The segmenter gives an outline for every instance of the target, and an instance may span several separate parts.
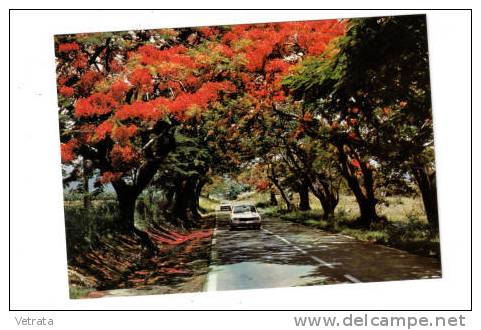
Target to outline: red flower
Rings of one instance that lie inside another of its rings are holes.
[[[118,181],[121,178],[122,174],[121,172],[112,172],[108,171],[101,174],[100,181],[102,184],[106,184],[106,183]]]
[[[120,120],[139,118],[148,121],[152,120],[156,121],[164,117],[167,111],[167,105],[171,101],[167,99],[161,97],[148,102],[137,101],[129,105],[124,105],[115,113],[115,117]]]
[[[357,168],[360,168],[360,164],[358,160],[354,159],[351,160],[351,165]]]
[[[111,71],[117,73],[115,72],[120,72],[122,69],[122,64],[117,60],[112,60],[110,63],[110,69]]]
[[[112,149],[110,153],[111,164],[116,168],[123,167],[130,167],[135,166],[138,160],[139,156],[135,150],[129,145],[122,146],[119,144],[115,144]]]
[[[120,126],[116,128],[112,131],[112,138],[113,140],[121,143],[125,143],[131,137],[136,135],[137,131],[137,126],[135,125],[130,125],[128,126]]]
[[[313,118],[312,114],[309,113],[305,113],[303,117],[303,121],[308,122],[312,122]]]
[[[81,117],[92,117],[107,114],[111,112],[116,108],[118,104],[113,98],[110,94],[95,93],[86,98],[81,98],[77,100],[75,108],[75,116],[80,118]]]
[[[285,100],[285,95],[283,91],[281,91],[277,92],[273,97],[273,100],[276,102],[281,102]]]
[[[98,125],[95,131],[96,140],[99,141],[105,139],[106,135],[111,133],[112,132],[113,124],[110,120],[107,120]]]
[[[102,79],[102,75],[98,72],[92,71],[87,71],[80,79],[80,83],[79,81],[80,86],[84,92],[88,92],[95,84],[96,83]]]
[[[119,80],[119,81],[114,82],[111,86],[111,91],[113,98],[117,100],[121,100],[126,94],[129,89],[129,84],[124,81]]]
[[[275,59],[273,60],[268,62],[265,67],[265,71],[269,73],[280,73],[284,74],[288,71],[290,66],[288,63],[281,59]]]
[[[72,64],[75,68],[85,68],[88,64],[88,60],[86,55],[82,53],[78,55],[75,60]]]
[[[61,144],[61,159],[63,163],[67,163],[75,159],[76,157],[75,152],[74,154],[74,149],[78,147],[78,143],[76,139],[71,139],[70,141]]]
[[[62,86],[61,88],[60,86],[59,92],[61,95],[68,98],[73,96],[75,91],[74,88],[66,86]]]
[[[132,73],[129,78],[129,80],[131,84],[137,87],[142,91],[147,92],[152,92],[153,88],[152,83],[152,76],[147,68],[136,68]]]
[[[230,31],[226,33],[225,33],[222,39],[223,42],[227,44],[228,44],[235,39],[237,38],[236,34]]]
[[[68,52],[81,50],[78,44],[74,42],[71,43],[64,43],[59,45],[58,47],[58,51],[59,53],[63,53]]]
[[[262,179],[258,181],[256,185],[256,189],[259,193],[260,192],[264,191],[268,189],[270,184],[268,183],[270,182],[264,179]]]
[[[215,36],[218,31],[217,30],[217,29],[210,27],[201,27],[199,28],[198,28],[200,32],[205,38],[209,39],[213,36]]]

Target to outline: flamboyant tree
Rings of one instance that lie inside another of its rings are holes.
[[[219,129],[215,131],[217,136],[224,136],[225,144],[235,150],[233,157],[240,162],[256,159],[266,164],[270,162],[265,156],[272,157],[270,169],[265,176],[270,179],[273,186],[277,187],[288,208],[292,207],[291,203],[280,183],[289,183],[291,188],[299,192],[301,197],[300,209],[308,209],[308,191],[312,185],[307,175],[300,173],[292,176],[299,178],[293,181],[278,177],[276,169],[279,165],[278,158],[287,152],[285,148],[280,148],[283,139],[296,140],[300,134],[301,127],[295,123],[280,124],[279,110],[292,105],[286,90],[281,84],[284,77],[289,74],[291,69],[307,58],[318,56],[325,53],[332,54],[336,51],[330,47],[331,41],[345,33],[345,22],[337,20],[277,23],[235,26],[223,35],[222,41],[232,49],[234,56],[241,59],[237,69],[238,89],[245,91],[225,111],[225,115],[219,119]]]
[[[118,226],[122,230],[133,231],[146,240],[146,236],[134,227],[135,200],[150,182],[166,158],[175,148],[175,131],[179,126],[186,125],[209,107],[212,103],[220,101],[225,95],[235,91],[235,86],[227,80],[228,75],[217,66],[229,56],[223,48],[208,44],[203,47],[196,47],[195,51],[188,48],[189,42],[180,30],[153,31],[149,36],[145,32],[66,36],[59,36],[56,40],[56,46],[61,132],[62,162],[67,164],[79,158],[88,159],[100,172],[99,183],[104,184],[111,183],[117,193],[120,215]]]

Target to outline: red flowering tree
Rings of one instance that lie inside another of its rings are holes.
[[[250,158],[271,165],[269,172],[265,174],[278,189],[289,208],[291,203],[282,185],[288,185],[300,195],[300,209],[309,209],[308,191],[313,190],[322,201],[326,214],[331,215],[337,202],[336,194],[331,193],[331,186],[324,180],[318,181],[326,176],[321,167],[316,168],[311,164],[317,156],[311,155],[304,157],[299,154],[295,155],[295,167],[290,156],[294,153],[302,150],[301,146],[305,122],[312,121],[312,115],[301,108],[300,116],[283,117],[283,111],[294,107],[288,91],[282,84],[283,79],[290,74],[291,70],[307,59],[320,56],[332,56],[337,51],[332,46],[332,41],[345,33],[345,22],[337,20],[277,23],[234,26],[222,36],[222,40],[234,53],[233,58],[240,58],[237,71],[238,88],[245,92],[237,99],[235,104],[229,106],[222,117],[215,134],[219,136],[226,135],[226,144],[236,151],[232,156],[239,162],[244,162]],[[279,160],[283,160],[289,171],[289,175],[284,171],[271,171],[279,166]]]
[[[183,44],[188,43],[180,34],[172,30],[164,31],[152,31],[148,36],[144,32],[66,36],[56,37],[57,75],[59,97],[62,162],[66,164],[74,162],[80,158],[89,160],[100,173],[98,184],[111,183],[116,191],[120,210],[119,229],[133,232],[144,238],[146,236],[134,227],[135,200],[150,182],[167,156],[176,146],[174,135],[177,127],[184,125],[204,111],[213,103],[221,100],[223,96],[236,90],[233,84],[219,76],[219,72],[215,72],[218,62],[225,58],[216,50],[192,51]]]

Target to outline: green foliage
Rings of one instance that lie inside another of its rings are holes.
[[[80,254],[96,244],[101,236],[107,234],[115,224],[118,217],[117,201],[108,201],[94,202],[90,209],[85,209],[80,200],[76,201],[65,201],[64,214],[65,212],[65,224],[67,248],[67,256],[70,262],[75,256]]]
[[[76,299],[83,298],[88,295],[88,293],[92,292],[96,290],[95,288],[88,288],[73,286],[69,286],[69,295],[70,299]]]
[[[218,209],[219,201],[209,198],[201,196],[199,199],[199,206],[201,210],[202,211],[207,213],[216,212]]]
[[[215,182],[209,189],[210,195],[214,196],[220,199],[235,200],[239,197],[241,193],[247,192],[251,190],[250,186],[239,182],[233,179],[228,176],[224,176],[221,180]]]

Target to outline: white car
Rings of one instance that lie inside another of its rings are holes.
[[[221,203],[219,206],[219,211],[222,212],[231,212],[232,210],[232,205],[229,203]]]
[[[232,208],[230,219],[230,228],[234,229],[242,227],[251,227],[257,229],[261,229],[261,217],[257,211],[254,205],[250,204],[236,204]]]

